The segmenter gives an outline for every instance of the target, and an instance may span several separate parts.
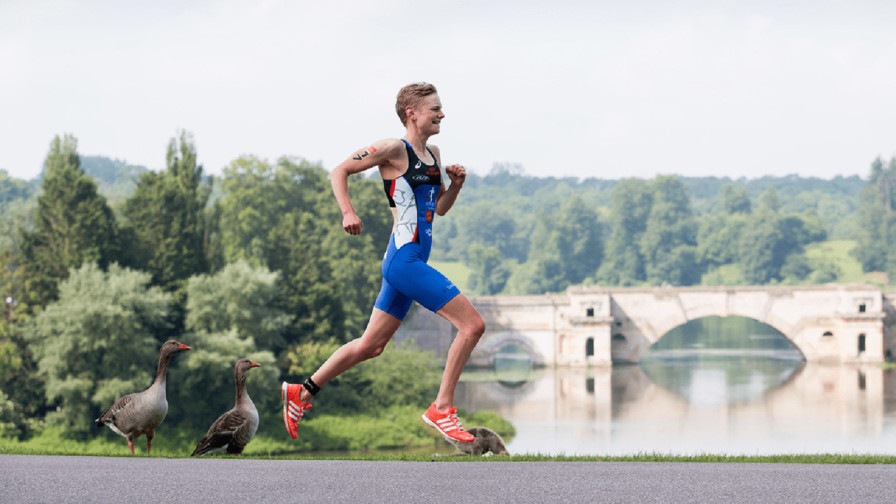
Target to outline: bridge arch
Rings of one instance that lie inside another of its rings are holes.
[[[879,290],[868,286],[828,285],[824,286],[780,287],[608,289],[614,333],[625,335],[626,346],[614,345],[612,361],[637,362],[647,349],[670,331],[690,321],[709,316],[741,316],[764,323],[782,334],[810,361],[857,362],[881,362],[884,357],[883,316],[882,296]]]
[[[768,356],[785,357],[789,360],[794,359],[805,360],[805,357],[793,343],[776,328],[751,318],[734,315],[723,317],[712,315],[687,321],[663,334],[651,347],[651,352],[656,350],[673,354],[701,349],[708,349],[715,353],[724,353],[733,352],[758,356]]]
[[[538,350],[537,345],[533,338],[520,331],[509,330],[486,333],[476,346],[476,364],[493,367],[502,349],[508,346],[515,346],[523,350],[528,357],[531,366],[536,367],[545,365],[546,360],[543,354]]]

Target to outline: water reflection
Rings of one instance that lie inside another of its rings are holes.
[[[475,381],[461,381],[456,397],[458,406],[470,410],[493,409],[512,422],[518,434],[507,444],[512,453],[537,453],[555,455],[624,455],[640,453],[691,454],[892,453],[896,444],[896,402],[893,372],[877,366],[850,366],[809,364],[780,355],[776,358],[715,355],[685,360],[653,359],[640,365],[617,366],[605,369],[530,369],[519,365],[512,371],[476,373]]]

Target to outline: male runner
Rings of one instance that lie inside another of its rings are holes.
[[[413,301],[445,318],[457,328],[457,336],[450,348],[437,397],[422,416],[423,420],[447,438],[460,442],[472,442],[475,438],[463,428],[454,405],[454,392],[461,373],[485,328],[482,318],[466,297],[443,275],[427,264],[432,242],[432,223],[434,214],[443,215],[452,207],[464,182],[466,173],[463,166],[454,164],[444,167],[451,184],[447,189],[442,181],[440,151],[435,145],[427,145],[428,138],[439,133],[441,120],[445,117],[435,86],[427,83],[413,83],[402,88],[397,96],[396,111],[407,131],[402,139],[384,139],[357,151],[331,172],[331,185],[343,216],[343,228],[351,235],[361,234],[362,222],[355,212],[348,193],[348,176],[378,166],[395,224],[382,265],[383,283],[367,326],[362,336],[343,345],[302,385],[282,382],[283,420],[291,437],[297,439],[297,427],[305,409],[311,408],[310,399],[329,381],[356,364],[380,355],[404,319]]]

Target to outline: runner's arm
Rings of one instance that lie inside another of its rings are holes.
[[[360,149],[332,170],[330,176],[332,189],[343,216],[343,227],[348,234],[356,235],[360,234],[363,224],[361,220],[356,214],[349,196],[348,185],[348,176],[365,171],[375,166],[387,167],[393,164],[392,160],[396,151],[396,146],[401,142],[393,139],[381,140],[366,148]]]

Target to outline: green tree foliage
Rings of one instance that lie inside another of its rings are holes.
[[[208,272],[207,239],[211,232],[208,227],[206,208],[212,184],[203,182],[201,165],[196,165],[196,152],[191,135],[182,131],[178,140],[170,139],[166,157],[167,169],[164,173],[146,172],[141,176],[134,193],[125,203],[124,211],[128,224],[127,234],[133,238],[129,262],[139,269],[151,272],[154,283],[169,291],[179,290],[191,275]]]
[[[286,344],[310,339],[315,340],[346,339],[345,308],[339,285],[334,277],[331,263],[320,244],[326,232],[311,214],[291,213],[284,216],[270,232],[268,240],[268,260],[270,265],[282,274],[280,305],[293,316],[286,338]]]
[[[350,181],[353,205],[364,221],[362,236],[348,236],[341,227],[341,216],[333,200],[326,171],[307,162],[290,158],[281,158],[275,167],[258,158],[246,157],[237,160],[226,168],[222,183],[224,195],[221,201],[221,234],[227,261],[243,259],[281,273],[282,307],[296,317],[285,339],[290,344],[307,338],[347,340],[361,334],[380,283],[380,262],[391,228],[391,215],[385,206],[381,183],[364,177],[353,177]]]
[[[499,294],[504,288],[511,274],[512,270],[497,247],[486,247],[477,243],[473,243],[468,252],[468,264],[472,271],[468,282],[469,287],[473,293],[488,295]]]
[[[563,291],[570,285],[581,284],[585,279],[595,275],[603,258],[603,248],[602,227],[596,211],[578,197],[572,197],[550,214],[543,213],[539,215],[532,236],[529,254],[528,267],[516,272],[524,278],[522,282],[517,279],[517,285],[523,284],[522,290],[527,293],[538,293]]]
[[[150,274],[122,268],[113,263],[106,273],[94,263],[87,263],[72,271],[69,278],[60,283],[58,301],[52,303],[23,327],[22,334],[36,357],[40,371],[46,380],[46,398],[51,405],[58,405],[60,411],[48,415],[48,419],[60,426],[70,435],[84,439],[95,427],[93,420],[119,396],[148,388],[155,375],[160,342],[155,335],[163,333],[171,297],[159,289],[149,286]]]
[[[700,220],[697,237],[696,259],[704,269],[709,269],[723,265],[737,262],[739,258],[739,242],[748,221],[748,216],[737,214],[730,214],[726,216],[707,216]]]
[[[816,216],[781,215],[778,210],[780,205],[776,189],[770,188],[761,195],[759,208],[749,219],[739,244],[739,255],[744,277],[747,283],[758,285],[774,282],[779,282],[790,276],[790,282],[802,280],[811,273],[811,267],[801,259],[790,256],[802,253],[804,246],[809,243],[826,239],[826,232]]]
[[[305,161],[283,157],[273,166],[264,160],[251,156],[243,156],[234,161],[224,169],[221,185],[223,195],[221,201],[221,232],[225,262],[232,262],[242,258],[254,265],[268,264],[269,234],[284,216],[292,214],[319,214],[329,192],[329,183],[324,170]]]
[[[450,246],[458,249],[457,255],[460,260],[465,261],[469,260],[470,247],[474,244],[497,249],[504,258],[525,261],[529,244],[529,240],[517,235],[518,229],[517,220],[513,215],[510,208],[504,207],[496,207],[491,201],[479,201],[466,206],[459,204],[450,212],[458,212],[456,216],[449,213],[456,225],[456,237],[437,235],[438,243],[434,243],[434,248],[438,248],[443,241],[450,241]]]
[[[36,207],[36,202],[34,198],[26,199],[14,200],[7,203],[0,203],[0,251],[5,250],[9,250],[17,254],[14,261],[17,267],[20,257],[22,235],[21,230],[30,229],[33,227],[33,219]]]
[[[215,275],[198,275],[190,278],[187,285],[186,331],[180,340],[193,348],[182,361],[186,372],[177,375],[170,380],[169,395],[179,408],[168,411],[172,422],[192,430],[205,430],[219,415],[233,406],[234,396],[233,369],[237,360],[248,357],[262,366],[246,376],[258,411],[276,410],[272,402],[276,400],[277,381],[280,372],[275,365],[275,358],[271,348],[282,344],[282,337],[291,317],[277,307],[277,274],[261,266],[253,268],[242,260],[228,265]]]
[[[103,269],[118,256],[116,221],[104,198],[98,194],[95,182],[81,171],[76,138],[66,134],[64,138],[54,137],[45,164],[44,178],[33,230],[22,230],[21,250],[22,256],[21,266],[24,285],[24,301],[35,307],[43,306],[56,298],[57,283],[67,277],[69,270],[87,262],[97,262]]]
[[[729,215],[736,214],[747,214],[751,213],[751,203],[745,188],[741,186],[736,186],[730,183],[726,183],[722,188],[722,192],[724,203],[725,212]]]
[[[641,254],[645,259],[645,271],[647,283],[655,285],[667,284],[678,285],[692,285],[699,282],[701,271],[696,262],[696,244],[697,224],[692,215],[689,195],[684,185],[678,177],[670,176],[659,176],[651,184],[653,191],[652,204],[648,215],[645,229],[640,241]]]
[[[21,439],[27,437],[36,424],[44,405],[43,379],[37,374],[37,366],[29,347],[22,338],[19,328],[20,321],[24,319],[26,305],[18,303],[21,284],[18,280],[11,249],[0,251],[0,264],[5,265],[0,271],[0,305],[2,312],[0,319],[0,437],[13,435]]]
[[[133,192],[141,175],[148,171],[145,167],[130,165],[124,161],[101,156],[81,156],[81,166],[85,173],[93,178],[97,182],[100,193],[104,195],[113,206],[117,203],[122,202]]]
[[[647,220],[651,210],[653,198],[653,192],[646,181],[639,179],[624,179],[612,189],[609,217],[610,236],[606,244],[605,259],[598,270],[597,279],[599,283],[611,285],[635,285],[645,281],[645,259],[639,245],[647,226]]]
[[[865,271],[887,271],[891,278],[896,278],[896,251],[893,250],[896,243],[896,158],[891,159],[886,168],[879,157],[872,163],[870,177],[861,194],[859,213],[859,225],[856,233],[859,244],[854,250],[855,256],[861,263]]]
[[[10,177],[6,170],[0,168],[0,205],[6,204],[13,201],[26,199],[31,196],[32,192],[31,187],[25,180]]]

